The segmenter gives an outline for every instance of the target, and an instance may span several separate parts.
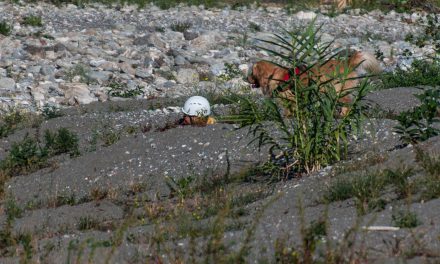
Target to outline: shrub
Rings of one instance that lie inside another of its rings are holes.
[[[386,73],[381,76],[381,83],[380,87],[386,89],[386,88],[401,87],[407,87],[420,85],[435,86],[440,86],[440,60],[435,60],[431,61],[425,60],[414,60],[412,63],[410,68],[406,70],[405,69],[397,68],[394,72]]]
[[[402,228],[413,228],[421,224],[420,220],[417,218],[417,214],[413,212],[407,211],[399,211],[392,214],[392,222],[393,222],[395,226]]]
[[[5,137],[14,132],[21,123],[25,121],[26,118],[24,113],[18,110],[14,109],[3,115],[0,119],[0,138]]]
[[[399,125],[394,127],[396,133],[400,134],[400,139],[407,144],[411,143],[414,144],[428,139],[439,134],[440,130],[432,125],[440,121],[439,117],[440,111],[440,90],[437,88],[426,90],[423,94],[415,95],[420,101],[421,105],[407,111],[400,113],[397,118]]]
[[[14,176],[19,174],[26,173],[36,170],[44,166],[46,162],[47,158],[47,153],[44,148],[40,147],[35,139],[30,137],[27,134],[23,141],[13,143],[8,155],[5,160],[0,161],[0,169],[6,172],[6,174]]]
[[[57,107],[53,105],[45,104],[43,107],[42,112],[42,116],[43,114],[44,118],[49,119],[55,118],[63,116],[63,113],[61,113],[60,109]]]
[[[307,85],[303,85],[298,76],[292,77],[287,83],[295,97],[291,98],[282,97],[275,91],[272,98],[266,98],[259,101],[242,96],[238,100],[237,114],[225,118],[225,120],[234,121],[240,124],[240,128],[248,128],[250,133],[253,137],[251,143],[256,142],[259,147],[268,146],[270,154],[275,157],[279,168],[287,174],[291,171],[302,172],[309,172],[314,171],[347,157],[347,147],[350,136],[359,130],[363,116],[363,108],[359,103],[366,93],[369,87],[366,81],[361,82],[360,86],[343,92],[337,92],[332,82],[345,82],[350,71],[348,70],[340,74],[336,73],[329,77],[330,81],[322,81],[314,76],[310,76],[310,80]],[[293,69],[301,65],[307,65],[306,73],[313,74],[309,69],[323,65],[336,55],[331,56],[328,43],[320,43],[320,38],[317,34],[318,30],[312,22],[304,32],[290,31],[285,31],[286,37],[279,35],[275,35],[273,40],[260,40],[282,51],[263,48],[286,64],[288,69]],[[337,111],[345,106],[350,110],[342,117],[337,119]],[[288,109],[293,118],[288,119],[283,116],[282,106]],[[350,96],[354,99],[349,103],[341,103],[340,98]],[[281,90],[285,87],[277,87]]]
[[[171,23],[170,28],[171,30],[183,33],[184,32],[191,28],[192,24],[193,23],[187,22],[176,22],[172,24]]]
[[[35,16],[31,15],[23,18],[23,24],[26,25],[37,27],[39,27],[43,26],[42,20],[41,16]]]
[[[7,157],[3,160],[0,161],[0,174],[4,174],[7,176],[15,176],[21,174],[30,173],[47,166],[48,164],[47,160],[53,156],[64,153],[68,153],[72,156],[79,155],[78,146],[78,140],[76,135],[65,128],[61,128],[55,133],[51,133],[50,131],[46,131],[45,136],[46,143],[43,147],[36,139],[26,135],[22,141],[13,143]]]
[[[5,35],[3,36],[7,36],[10,35],[11,31],[11,26],[7,23],[3,21],[1,21],[0,24],[0,34]]]
[[[49,152],[50,155],[56,155],[64,153],[68,153],[71,156],[75,156],[79,155],[78,139],[76,135],[68,130],[67,128],[60,128],[55,134],[46,129],[44,137],[46,142],[45,150]]]
[[[110,87],[110,89],[108,93],[110,96],[125,98],[131,98],[143,94],[142,88],[141,86],[137,86],[133,89],[128,88],[126,83],[118,82],[119,81],[115,81],[108,84],[108,87]]]

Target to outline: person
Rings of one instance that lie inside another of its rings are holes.
[[[208,100],[201,96],[193,96],[188,98],[183,106],[182,111],[184,114],[183,119],[179,120],[179,124],[183,125],[187,125],[204,126],[216,123],[216,120],[210,116],[211,112],[210,104]]]

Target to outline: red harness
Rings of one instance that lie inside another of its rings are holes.
[[[299,67],[296,67],[294,70],[294,74],[296,75],[300,75],[301,71]],[[289,81],[291,76],[290,77],[289,73],[286,73],[283,78],[284,81]]]

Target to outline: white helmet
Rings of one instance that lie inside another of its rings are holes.
[[[190,116],[195,116],[204,117],[210,115],[211,111],[210,109],[210,105],[207,99],[201,96],[192,96],[186,101],[182,110],[183,113]]]

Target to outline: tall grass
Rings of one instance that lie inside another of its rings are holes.
[[[329,49],[331,43],[322,43],[318,34],[319,30],[313,22],[303,31],[284,31],[284,35],[274,35],[273,39],[260,41],[273,46],[269,48],[262,48],[277,58],[281,63],[274,63],[290,71],[302,65],[307,65],[305,71],[308,75],[308,82],[304,83],[299,75],[294,75],[286,82],[279,85],[271,98],[266,98],[259,101],[245,97],[238,98],[240,102],[236,114],[224,119],[240,123],[240,128],[247,128],[252,138],[251,143],[257,143],[259,147],[267,146],[271,155],[278,158],[277,162],[286,173],[294,172],[311,172],[343,159],[348,155],[348,143],[351,136],[359,131],[364,115],[360,102],[365,95],[369,87],[368,82],[363,80],[358,87],[340,92],[336,90],[334,83],[344,83],[349,80],[348,75],[353,71],[347,67],[341,72],[338,68],[331,74],[321,73],[310,69],[317,69],[339,55],[332,53]],[[280,92],[287,89],[295,96],[286,97]],[[344,108],[349,109],[342,117],[338,118],[338,112]],[[349,95],[352,99],[350,103],[345,103],[340,100]],[[287,110],[292,118],[286,118],[283,113]],[[346,60],[342,56],[340,60]],[[325,78],[320,78],[325,74]]]

